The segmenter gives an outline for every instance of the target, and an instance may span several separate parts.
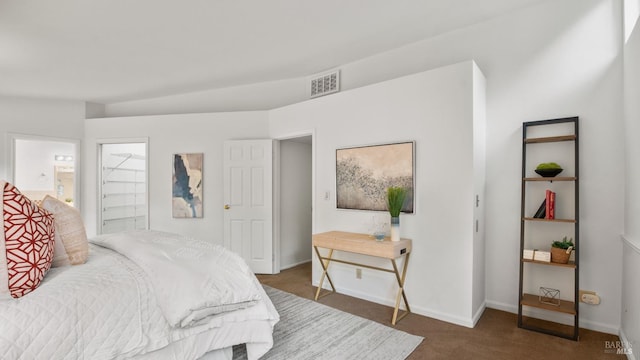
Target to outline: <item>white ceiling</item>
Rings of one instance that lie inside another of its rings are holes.
[[[0,95],[69,99],[109,103],[307,76],[458,28],[470,25],[543,0],[260,0],[0,0]]]

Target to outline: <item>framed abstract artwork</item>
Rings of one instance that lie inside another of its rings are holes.
[[[336,149],[336,193],[337,209],[350,209],[383,211],[387,210],[386,201],[386,189],[393,186],[407,188],[407,198],[404,204],[402,212],[407,213],[414,213],[414,188],[415,180],[414,176],[415,162],[415,141],[406,142]]]
[[[173,155],[173,172],[172,195],[172,214],[173,218],[203,218],[203,190],[202,186],[203,164],[203,153],[183,153]]]

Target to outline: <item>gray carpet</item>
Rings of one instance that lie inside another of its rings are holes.
[[[280,321],[274,328],[274,347],[261,359],[275,359],[280,360],[305,359],[350,360],[354,359],[381,360],[405,359],[422,341],[422,337],[412,335],[348,313],[264,285],[266,291],[280,315]],[[246,360],[246,352],[244,346],[235,346],[233,360]]]

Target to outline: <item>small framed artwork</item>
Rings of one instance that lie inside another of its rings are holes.
[[[407,213],[414,213],[414,205],[415,141],[357,147],[336,149],[336,191],[337,209],[349,209],[387,211],[386,198],[386,189],[390,187],[404,187],[407,191],[407,198],[404,204],[402,212]]]
[[[172,214],[173,218],[203,218],[203,153],[182,153],[173,155],[172,203]]]

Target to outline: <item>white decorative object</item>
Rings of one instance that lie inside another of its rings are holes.
[[[384,216],[381,214],[372,215],[372,219],[369,227],[369,231],[376,240],[380,242],[384,240],[387,235],[389,231],[388,217]]]
[[[391,240],[394,241],[400,241],[400,236],[399,221],[399,217],[391,217]]]
[[[551,260],[551,253],[547,251],[535,251],[534,254],[534,260],[537,261],[550,262]]]
[[[534,258],[534,256],[535,250],[529,249],[524,249],[523,252],[523,259],[528,260],[533,260]]]

